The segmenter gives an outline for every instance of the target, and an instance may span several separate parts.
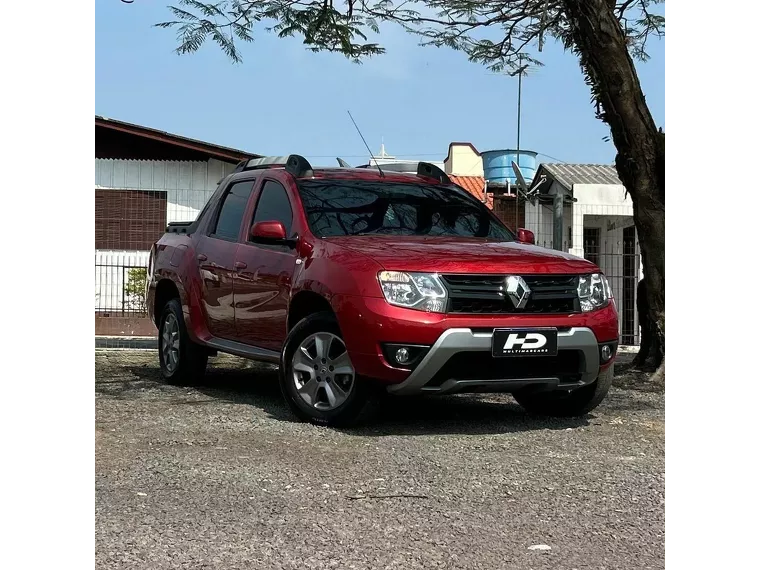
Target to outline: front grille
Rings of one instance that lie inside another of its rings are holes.
[[[449,294],[448,313],[499,314],[538,314],[542,313],[567,314],[581,311],[577,295],[578,275],[522,275],[531,290],[530,298],[525,308],[517,310],[505,293],[506,275],[476,275],[446,274],[441,276]]]
[[[428,387],[438,387],[448,380],[502,380],[536,378],[559,378],[562,383],[570,383],[580,381],[584,363],[582,352],[574,350],[559,350],[556,356],[538,357],[534,356],[514,357],[493,357],[490,352],[480,351],[465,351],[454,354],[425,386]]]

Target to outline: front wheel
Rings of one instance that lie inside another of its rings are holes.
[[[513,395],[517,402],[528,412],[536,415],[560,417],[572,417],[584,415],[596,408],[603,400],[609,390],[614,373],[614,362],[605,370],[600,372],[598,378],[590,385],[575,389],[569,393],[559,390],[548,392],[518,392]]]
[[[331,313],[323,312],[309,316],[298,323],[291,331],[286,340],[280,366],[280,383],[283,394],[292,411],[301,419],[320,425],[345,426],[355,424],[370,399],[367,382],[358,378],[344,343],[335,317]]]

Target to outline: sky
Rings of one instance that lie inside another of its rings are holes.
[[[255,42],[242,47],[243,63],[234,65],[213,42],[206,44],[198,53],[180,56],[172,52],[177,44],[174,30],[152,27],[155,23],[171,19],[166,0],[135,0],[131,5],[114,0],[96,0],[96,114],[263,155],[301,154],[316,165],[336,165],[335,156],[356,165],[366,163],[368,154],[346,111],[352,114],[373,152],[378,152],[382,140],[388,153],[403,159],[444,160],[450,142],[470,142],[481,151],[516,147],[518,79],[491,73],[483,66],[469,62],[464,54],[447,48],[421,47],[418,39],[391,24],[381,26],[380,41],[388,52],[358,65],[337,54],[307,52],[299,38],[280,39],[262,29],[254,31]],[[604,140],[610,129],[596,118],[576,57],[550,43],[539,56],[545,65],[522,79],[521,149],[537,151],[541,162],[612,163],[616,154],[612,143]],[[650,61],[637,64],[640,81],[656,124],[664,128],[664,40],[651,39]]]

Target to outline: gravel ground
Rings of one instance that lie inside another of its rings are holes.
[[[388,401],[371,424],[359,429],[339,431],[295,422],[281,399],[273,369],[230,357],[212,358],[205,387],[191,389],[168,386],[160,382],[155,351],[96,351],[96,560],[98,568],[340,569],[497,568],[534,569],[664,568],[664,393],[639,375],[621,373],[603,405],[584,419],[546,421],[531,418],[507,395],[452,396]]]

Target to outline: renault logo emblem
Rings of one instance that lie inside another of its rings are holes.
[[[511,275],[506,277],[506,293],[512,302],[515,308],[522,309],[526,306],[529,300],[531,291],[524,279],[519,276]]]

